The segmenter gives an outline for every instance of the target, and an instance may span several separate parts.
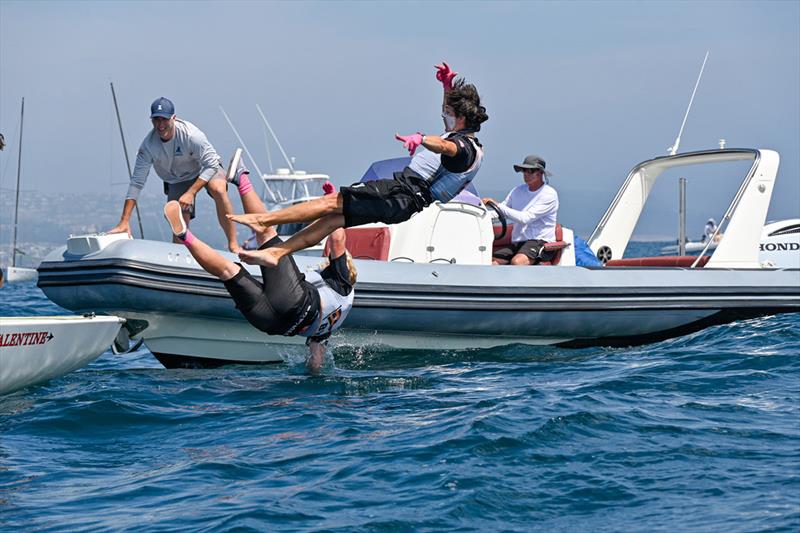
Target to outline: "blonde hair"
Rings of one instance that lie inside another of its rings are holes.
[[[354,262],[353,258],[350,252],[346,251],[348,271],[349,271],[349,281],[352,287],[356,285],[358,272]]]
[[[351,286],[355,286],[357,279],[358,272],[356,267],[354,263],[353,257],[350,252],[346,250],[346,261],[349,275],[348,280]],[[331,259],[327,258],[319,264],[317,270],[322,271],[330,265],[330,260]]]

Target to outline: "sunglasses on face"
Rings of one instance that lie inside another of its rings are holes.
[[[533,174],[537,172],[543,172],[539,169],[523,169],[523,174]]]

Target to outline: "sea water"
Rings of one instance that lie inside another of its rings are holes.
[[[0,531],[225,531],[230,530],[293,531],[800,531],[800,314],[734,322],[668,341],[630,348],[573,350],[515,345],[487,350],[410,352],[339,346],[321,377],[308,376],[301,360],[261,367],[234,366],[211,370],[166,370],[144,349],[123,356],[108,352],[82,370],[0,398]],[[50,302],[34,284],[10,284],[0,291],[0,317],[67,313]]]

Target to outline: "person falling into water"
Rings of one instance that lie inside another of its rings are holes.
[[[394,137],[403,143],[413,157],[408,166],[391,179],[378,180],[355,184],[342,188],[339,193],[308,201],[272,213],[235,215],[228,218],[260,231],[278,224],[297,222],[313,222],[286,241],[257,251],[241,251],[238,256],[247,263],[273,267],[286,255],[316,244],[336,229],[376,222],[391,224],[403,222],[435,201],[448,202],[464,189],[477,175],[483,159],[483,149],[475,134],[488,118],[476,88],[462,79],[444,62],[436,67],[436,77],[442,84],[444,91],[442,113],[445,129],[443,136],[416,134]]]
[[[192,234],[185,224],[180,203],[173,200],[165,205],[164,214],[174,234],[204,269],[222,280],[238,309],[251,325],[270,335],[306,336],[309,353],[307,364],[310,372],[318,374],[324,359],[325,347],[332,332],[340,327],[352,307],[357,272],[350,255],[346,250],[346,238],[344,229],[335,230],[329,238],[330,246],[328,265],[318,271],[309,271],[301,274],[292,256],[281,258],[276,268],[261,268],[262,282],[257,281],[242,265],[228,260]],[[241,163],[241,149],[237,149],[228,171],[228,179],[238,187],[245,214],[265,214],[267,210],[249,180],[249,173]],[[258,229],[256,234],[259,250],[279,245],[282,241],[272,226]],[[334,194],[333,185],[328,182],[324,187],[326,194]]]

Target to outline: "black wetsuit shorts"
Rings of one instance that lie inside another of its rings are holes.
[[[358,183],[340,189],[343,202],[343,213],[345,220],[345,227],[351,227],[369,223],[381,222],[387,224],[394,224],[406,221],[414,214],[421,211],[432,202],[428,184],[424,179],[410,175],[408,169],[401,173],[396,173],[394,179],[384,179]]]
[[[288,255],[282,258],[276,268],[261,267],[262,282],[257,281],[242,265],[239,272],[232,278],[223,283],[231,295],[238,309],[251,325],[270,335],[294,335],[313,322],[320,309],[319,293],[314,286],[305,280],[305,276],[301,274],[292,256]],[[279,237],[275,237],[258,248],[263,249],[277,245],[282,241]]]

